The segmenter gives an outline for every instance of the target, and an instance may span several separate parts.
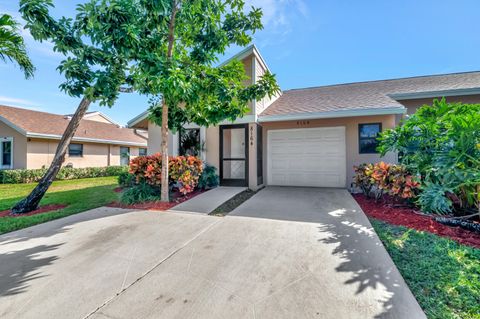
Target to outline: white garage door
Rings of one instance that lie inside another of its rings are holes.
[[[324,128],[293,129],[277,130],[269,130],[267,143],[268,161],[268,185],[293,186],[330,187],[345,187],[346,181],[346,158],[345,127],[328,127]]]

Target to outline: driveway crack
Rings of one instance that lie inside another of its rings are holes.
[[[168,255],[144,274],[138,278],[130,284],[124,288],[123,288],[117,293],[109,299],[108,299],[94,310],[85,316],[84,319],[87,319],[109,304],[131,287],[135,285],[161,265],[167,261],[179,252],[185,248],[191,243],[214,226],[223,221],[224,220],[220,219],[206,227],[193,237]]]

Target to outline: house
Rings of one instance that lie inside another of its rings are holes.
[[[203,159],[218,168],[222,185],[236,185],[247,186],[254,190],[263,185],[329,187],[350,187],[354,172],[352,167],[361,163],[381,160],[376,150],[378,132],[398,126],[402,118],[415,112],[417,108],[437,98],[445,97],[450,101],[460,101],[466,103],[480,103],[480,72],[462,73],[351,83],[288,90],[271,99],[265,98],[259,101],[252,101],[250,113],[232,123],[225,122],[218,126],[205,128],[186,124],[184,132],[197,131],[199,145],[204,145],[200,152]],[[250,83],[254,82],[269,68],[255,46],[251,46],[231,58],[243,61]],[[160,128],[147,120],[147,111],[128,122],[129,127],[149,130],[148,153],[160,152]],[[183,136],[178,134],[169,134],[169,149],[172,155],[178,154]],[[396,162],[396,154],[387,154],[383,161]]]
[[[71,115],[60,115],[8,106],[0,105],[0,169],[35,169],[49,166],[54,156],[59,141],[69,122]],[[114,165],[127,165],[131,157],[146,154],[147,140],[146,132],[121,127],[100,112],[89,112],[81,122],[65,157],[64,165],[75,167],[100,167]]]

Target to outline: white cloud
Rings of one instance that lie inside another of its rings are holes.
[[[0,102],[1,104],[5,104],[11,106],[17,106],[33,110],[41,110],[41,108],[38,103],[35,102],[30,100],[16,98],[12,97],[4,96],[0,96]]]
[[[303,0],[246,0],[246,7],[248,8],[252,6],[257,7],[262,9],[263,15],[262,21],[265,28],[281,28],[290,25],[290,18],[291,14],[295,14],[299,13],[306,18],[308,14],[307,6]]]
[[[262,20],[264,28],[261,32],[254,35],[255,43],[261,48],[279,44],[285,42],[286,36],[291,33],[294,26],[294,19],[298,19],[299,16],[303,19],[308,18],[308,9],[304,0],[246,0],[246,7],[247,11],[251,6],[261,9],[263,13]]]

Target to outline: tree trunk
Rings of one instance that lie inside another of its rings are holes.
[[[30,212],[38,208],[39,203],[52,183],[60,169],[65,157],[66,152],[71,141],[75,133],[91,102],[91,101],[84,97],[81,101],[75,113],[71,119],[57,147],[53,161],[45,174],[33,190],[27,197],[16,204],[12,209],[12,214],[21,214]],[[47,123],[43,124],[47,126]]]
[[[162,120],[161,133],[162,137],[161,144],[162,164],[161,171],[161,202],[169,202],[169,174],[168,143],[168,106],[163,99],[162,101]]]
[[[169,202],[169,182],[168,159],[168,106],[166,102],[164,97],[162,97],[162,121],[161,132],[162,136],[161,145],[162,160],[161,179],[161,202]],[[178,9],[176,0],[172,0],[172,11],[170,20],[169,25],[168,42],[167,57],[170,60],[172,56],[174,47],[174,41],[175,19]]]

